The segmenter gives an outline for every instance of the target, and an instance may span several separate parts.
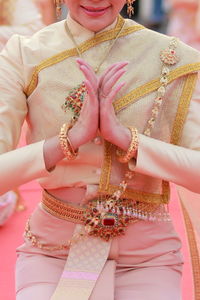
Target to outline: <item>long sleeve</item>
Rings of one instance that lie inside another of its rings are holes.
[[[20,47],[20,37],[15,35],[11,39],[0,55],[0,115],[0,191],[0,195],[18,186],[35,178],[42,177],[48,175],[45,166],[43,155],[43,142],[38,142],[22,148],[15,150],[18,142],[22,125],[27,113],[27,107],[26,96],[24,93],[25,84],[23,64]]]
[[[26,95],[24,94],[25,82],[24,76],[23,63],[21,55],[20,44],[20,38],[14,35],[0,55],[0,121],[0,154],[11,150],[16,147],[19,140],[22,125],[26,116],[27,112],[27,108]]]
[[[42,141],[8,152],[0,155],[0,195],[1,195],[10,190],[20,185],[37,178],[46,176],[50,173],[45,169],[45,165],[43,155],[43,147],[44,141]]]
[[[27,35],[31,35],[42,28],[44,25],[41,19],[41,16],[38,8],[32,0],[18,0],[16,4],[11,25],[8,26],[4,25],[0,26],[0,50],[2,49],[13,34]]]
[[[198,82],[197,86],[192,98],[187,117],[183,130],[181,140],[179,146],[170,144],[145,136],[141,134],[136,164],[133,160],[128,164],[130,169],[140,173],[170,181],[189,189],[194,192],[200,193],[200,142],[200,120],[199,116],[200,106],[200,83]]]

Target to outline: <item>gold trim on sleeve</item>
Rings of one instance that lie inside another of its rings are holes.
[[[112,163],[112,151],[115,146],[110,143],[106,141],[105,140],[104,147],[104,161],[103,163],[99,186],[99,193],[103,195],[111,195],[118,190],[119,186],[110,184],[110,180]],[[169,183],[165,181],[162,181],[162,194],[157,194],[139,191],[128,188],[124,191],[124,197],[145,203],[160,204],[167,204],[169,199]]]
[[[179,103],[172,131],[171,138],[171,143],[176,145],[178,144],[181,137],[182,132],[183,128],[187,115],[190,103],[194,90],[197,81],[198,75],[197,73],[193,74],[189,74],[185,80],[185,81],[182,94]]]
[[[162,194],[157,194],[140,191],[135,190],[126,188],[128,189],[124,192],[124,197],[128,199],[133,199],[140,202],[154,204],[168,204],[169,200],[169,185],[167,182],[163,181],[162,184]],[[106,190],[100,190],[101,193],[104,193],[108,195],[112,195],[116,190],[117,192],[118,186],[113,185],[109,184]],[[167,183],[168,185],[165,184]]]
[[[104,159],[102,169],[102,174],[100,178],[99,187],[99,191],[103,191],[103,190],[107,191],[109,187],[110,178],[111,172],[112,161],[111,156],[111,150],[113,145],[110,143],[106,141],[104,141]]]
[[[185,119],[188,111],[188,109],[195,86],[197,78],[197,73],[187,75],[185,82],[179,104],[176,117],[175,119],[171,137],[171,143],[177,144],[180,138]],[[169,199],[169,183],[165,181],[162,181],[162,194],[156,194],[138,191],[127,188],[124,194],[125,197],[133,199],[147,203],[160,203],[167,204]],[[107,194],[110,195],[117,190],[117,186],[109,184],[110,180],[111,167],[112,163],[111,156],[111,151],[112,151],[110,143],[105,143],[105,147],[104,151],[105,151],[104,163],[102,168],[102,172],[100,181],[99,192],[103,194]],[[174,80],[175,77],[178,73],[178,77],[182,73],[184,69],[182,67],[181,70],[174,70],[170,77],[170,80]],[[191,70],[191,68],[187,68],[187,70]],[[141,86],[139,90],[142,90]],[[146,86],[149,87],[148,83]]]

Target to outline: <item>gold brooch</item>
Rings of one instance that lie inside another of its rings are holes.
[[[168,48],[161,51],[160,53],[160,57],[162,62],[167,65],[172,65],[176,64],[179,60],[179,56],[176,53],[175,49],[177,46],[177,40],[178,39],[174,38],[173,39],[170,43],[169,47]]]

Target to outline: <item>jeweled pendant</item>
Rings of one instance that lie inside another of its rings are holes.
[[[172,65],[176,64],[179,60],[179,58],[176,54],[176,51],[173,49],[167,48],[169,49],[162,50],[160,54],[161,61],[165,64],[168,65]]]
[[[62,108],[65,112],[69,109],[70,110],[74,113],[74,118],[76,119],[79,117],[81,109],[83,105],[84,100],[87,93],[86,87],[84,83],[82,83],[75,88],[74,88],[70,91],[68,97],[66,97],[64,104],[61,106]]]

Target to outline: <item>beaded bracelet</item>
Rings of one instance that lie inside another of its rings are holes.
[[[125,152],[118,150],[116,152],[118,156],[118,161],[122,163],[127,163],[131,160],[130,159],[134,157],[137,151],[139,143],[138,130],[134,127],[129,127],[127,128],[131,131],[131,135],[132,137],[130,145],[126,153],[124,155],[123,153]]]
[[[65,124],[67,123],[63,124],[60,130],[59,136],[60,144],[62,150],[64,155],[65,155],[68,160],[73,160],[77,157],[78,153],[78,149],[76,152],[74,149],[68,136],[68,132],[72,127],[71,123],[69,124]]]

